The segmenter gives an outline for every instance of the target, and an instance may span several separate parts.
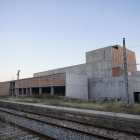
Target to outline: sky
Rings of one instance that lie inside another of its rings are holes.
[[[0,0],[0,81],[8,81],[12,79],[12,77],[17,78],[16,75],[18,70],[21,70],[20,74],[20,78],[25,78],[32,77],[33,73],[45,71],[58,68],[65,67],[73,65],[85,63],[86,59],[85,56],[85,52],[97,49],[116,44],[123,45],[123,38],[127,39],[126,40],[126,48],[128,48],[136,53],[136,57],[137,63],[140,63],[140,7],[140,0]],[[139,64],[137,69],[140,70]]]

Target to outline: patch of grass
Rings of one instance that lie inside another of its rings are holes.
[[[85,109],[101,111],[111,112],[120,113],[132,114],[136,115],[140,115],[140,104],[132,103],[130,103],[130,108],[128,111],[126,108],[126,103],[124,102],[97,102],[94,100],[89,101],[81,99],[77,99],[65,97],[60,97],[56,95],[44,94],[38,94],[40,95],[36,95],[30,96],[31,95],[25,96],[20,96],[17,98],[14,97],[13,100],[14,101],[22,102],[33,103],[48,105],[58,106],[74,108]],[[11,96],[10,96],[2,95],[4,96],[0,96],[0,100],[12,100]]]

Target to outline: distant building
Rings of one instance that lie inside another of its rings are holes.
[[[75,98],[90,99],[88,100],[94,99],[98,101],[107,100],[112,100],[116,101],[125,100],[125,92],[124,77],[123,54],[123,47],[118,45],[110,46],[96,50],[91,51],[86,53],[86,63],[78,65],[47,71],[36,73],[34,73],[32,78],[22,79],[19,80],[19,91],[20,95],[28,95],[28,94],[32,95],[45,93],[52,94],[56,94],[60,96],[63,96]],[[133,51],[126,49],[126,54],[127,58],[129,87],[130,101],[133,102],[140,102],[140,73],[137,69],[135,54]],[[12,88],[16,92],[16,79],[15,81],[1,82],[0,85],[0,95],[7,94],[12,94]]]

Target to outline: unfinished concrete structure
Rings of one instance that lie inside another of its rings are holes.
[[[45,93],[54,95],[65,96],[69,97],[76,98],[88,99],[88,89],[87,76],[82,74],[68,73],[64,73],[62,74],[54,74],[46,76],[39,76],[41,77],[23,79],[19,80],[18,88],[19,90],[19,95],[35,95]],[[11,94],[13,89],[13,93],[15,93],[17,86],[17,81],[15,80],[16,81],[12,81],[4,82],[0,83],[0,94],[5,95]]]
[[[123,56],[123,48],[118,45],[110,46],[96,50],[92,51],[86,53],[86,63],[69,67],[61,68],[53,70],[36,73],[33,74],[33,78],[19,80],[19,86],[20,94],[32,94],[44,93],[57,94],[61,96],[65,96],[75,98],[89,99],[94,99],[98,101],[105,100],[125,100],[125,92],[124,79]],[[140,90],[139,83],[140,85],[140,72],[137,71],[137,67],[136,63],[135,54],[133,51],[126,49],[127,64],[128,66],[129,86],[130,102],[139,102],[140,100],[139,96]],[[10,94],[12,89],[12,85],[12,81],[0,83],[0,94]],[[13,81],[13,85],[16,85],[16,81]]]

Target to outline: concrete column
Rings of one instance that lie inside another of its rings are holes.
[[[22,87],[22,95],[24,95],[24,89]]]
[[[139,94],[139,104],[140,102],[140,92]]]
[[[30,95],[32,95],[32,88],[30,88]]]
[[[51,95],[54,95],[54,87],[51,87]]]
[[[16,91],[16,87],[14,92],[15,96],[17,92]]]
[[[42,88],[40,86],[39,90],[39,94],[42,94]]]

